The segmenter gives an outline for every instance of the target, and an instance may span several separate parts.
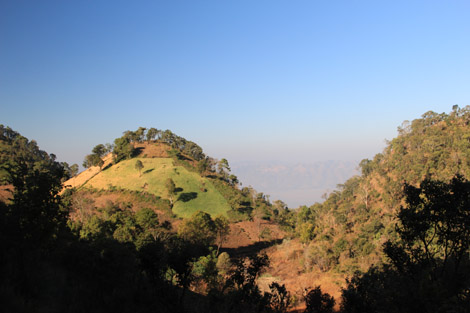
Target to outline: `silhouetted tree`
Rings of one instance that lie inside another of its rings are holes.
[[[401,223],[397,229],[401,239],[401,247],[411,258],[411,262],[431,264],[444,270],[450,270],[446,267],[450,261],[453,265],[453,270],[457,272],[463,258],[468,253],[470,245],[470,182],[464,180],[462,176],[456,176],[448,183],[427,179],[422,182],[419,188],[409,185],[405,185],[406,202],[408,206],[400,208],[398,216]]]
[[[257,284],[256,285],[256,280],[262,272],[265,267],[269,266],[269,259],[266,254],[251,256],[245,259],[240,259],[236,261],[225,286],[227,293],[225,300],[228,304],[229,308],[228,309],[229,312],[256,312],[269,311],[270,305],[271,295],[267,293],[263,294],[261,293]]]
[[[335,304],[335,299],[326,293],[322,293],[322,292],[319,286],[318,286],[313,289],[309,291],[305,297],[306,308],[305,313],[333,313],[333,309]]]
[[[400,222],[397,228],[400,239],[397,243],[385,242],[384,251],[391,263],[381,267],[373,267],[362,275],[357,274],[348,283],[348,287],[343,290],[342,308],[344,312],[468,312],[470,305],[470,264],[469,256],[470,232],[470,183],[457,175],[448,183],[425,179],[418,188],[405,184],[406,206],[400,208],[398,216]]]
[[[276,282],[272,282],[269,287],[271,292],[270,303],[271,308],[274,313],[285,313],[290,306],[291,304],[291,297],[285,286],[286,285],[281,285]]]

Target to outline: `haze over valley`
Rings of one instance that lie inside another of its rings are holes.
[[[291,208],[296,208],[301,205],[310,205],[316,202],[320,202],[324,200],[326,194],[336,189],[338,184],[341,184],[354,175],[359,174],[358,167],[360,161],[331,161],[320,161],[312,163],[296,163],[292,164],[277,162],[233,162],[231,164],[232,171],[238,176],[243,185],[251,185],[256,189],[261,191],[270,196],[270,200],[282,200]]]

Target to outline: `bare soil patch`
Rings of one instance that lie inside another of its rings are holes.
[[[304,250],[302,244],[296,239],[292,240],[284,240],[282,244],[268,248],[266,251],[270,260],[270,266],[267,270],[268,276],[285,285],[289,291],[299,302],[295,310],[304,309],[305,305],[303,299],[307,292],[317,286],[321,287],[322,292],[327,293],[334,297],[337,303],[335,309],[339,310],[339,303],[341,296],[341,287],[345,287],[345,277],[343,274],[328,272],[322,272],[318,270],[310,270],[304,268],[303,259]]]
[[[230,225],[231,231],[228,240],[224,243],[223,248],[238,248],[252,245],[259,242],[276,240],[281,239],[285,237],[285,232],[282,231],[278,225],[270,221],[263,220],[259,219],[255,219],[252,221],[245,221],[236,223]],[[264,238],[260,236],[264,229],[265,236]]]
[[[88,215],[99,214],[97,209],[103,208],[110,204],[119,204],[122,209],[127,209],[136,212],[143,208],[149,208],[158,214],[160,223],[168,221],[172,224],[173,218],[168,208],[166,209],[161,209],[156,203],[140,199],[139,196],[131,193],[123,192],[112,192],[108,191],[100,192],[94,192],[86,190],[82,190],[74,194],[72,204],[73,209],[70,213],[70,217],[72,220],[76,219],[80,219],[83,214]]]
[[[228,240],[223,246],[223,250],[228,252],[233,257],[243,257],[262,252],[266,252],[270,260],[270,265],[258,280],[258,285],[262,291],[269,291],[269,285],[273,282],[284,284],[296,301],[294,307],[290,309],[290,312],[303,312],[305,309],[305,304],[303,300],[307,292],[317,286],[321,287],[322,292],[327,293],[334,297],[337,303],[334,309],[339,310],[339,303],[341,295],[341,287],[345,287],[345,276],[337,273],[325,273],[318,270],[305,269],[303,261],[304,247],[297,239],[287,239],[281,240],[287,236],[277,225],[269,221],[263,221],[255,220],[253,221],[245,221],[230,225],[231,229],[231,233]],[[271,238],[258,240],[259,230],[265,227],[269,228],[271,232]]]
[[[155,158],[169,158],[168,151],[172,149],[171,148],[171,147],[165,144],[159,143],[149,143],[145,142],[143,143],[138,143],[134,145],[135,149],[137,149],[139,158],[140,157]]]
[[[11,201],[13,189],[13,185],[1,185],[0,188],[0,202],[6,203],[9,202],[10,199]]]

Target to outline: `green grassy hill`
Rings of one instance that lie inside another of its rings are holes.
[[[172,158],[133,158],[131,159],[122,161],[100,172],[86,183],[84,187],[101,189],[120,188],[151,193],[162,198],[169,198],[168,192],[165,183],[168,178],[172,178],[178,191],[174,199],[173,212],[181,217],[188,217],[198,210],[202,210],[214,216],[218,214],[226,215],[228,210],[230,210],[230,206],[224,198],[207,178],[201,176],[195,172],[191,172],[181,166],[175,166]],[[134,167],[137,160],[140,160],[144,166],[141,173]]]

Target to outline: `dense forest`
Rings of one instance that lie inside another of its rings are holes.
[[[352,177],[327,196],[324,202],[291,210],[281,201],[270,202],[268,196],[249,187],[242,187],[226,159],[215,160],[205,155],[198,145],[168,131],[141,127],[135,131],[127,131],[112,144],[99,144],[85,157],[84,166],[95,171],[76,187],[63,189],[64,183],[77,174],[78,166],[56,162],[55,156],[40,150],[35,141],[30,141],[8,127],[0,126],[0,178],[3,190],[9,190],[9,195],[0,202],[0,242],[3,253],[0,258],[0,287],[3,306],[10,312],[106,312],[111,311],[128,312],[287,312],[295,299],[283,284],[274,282],[262,292],[256,281],[271,262],[265,253],[231,257],[221,246],[230,235],[230,225],[242,221],[268,221],[277,225],[286,233],[285,238],[302,242],[302,256],[289,261],[302,263],[303,271],[335,272],[347,277],[340,299],[334,299],[314,283],[304,294],[305,312],[426,312],[470,312],[470,108],[454,107],[450,114],[427,112],[420,118],[399,127],[397,137],[389,142],[383,152],[360,162],[361,175]],[[191,203],[213,203],[219,195],[227,208],[211,214]],[[270,238],[269,229],[259,227],[258,241]],[[100,180],[109,181],[125,174],[124,178],[98,188]],[[130,177],[141,182],[135,187],[129,183]],[[113,195],[114,201],[98,201]]]
[[[398,237],[396,230],[397,212],[406,202],[404,186],[409,185],[418,187],[423,180],[428,179],[448,182],[457,175],[470,179],[470,107],[459,109],[456,105],[450,114],[427,112],[422,117],[411,122],[405,122],[398,129],[399,135],[388,143],[383,152],[378,154],[371,160],[366,159],[359,162],[362,175],[353,177],[339,186],[339,189],[331,193],[323,203],[318,203],[308,208],[304,207],[299,210],[297,225],[298,236],[309,245],[313,263],[325,270],[332,268],[352,274],[357,270],[366,270],[373,264],[383,262],[382,246],[387,240],[395,241]]]

